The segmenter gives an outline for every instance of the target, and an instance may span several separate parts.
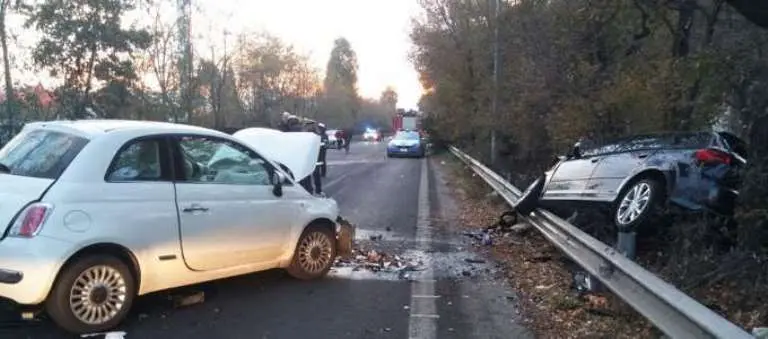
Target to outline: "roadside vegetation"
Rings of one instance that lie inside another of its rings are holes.
[[[457,145],[512,179],[517,186],[525,186],[536,175],[553,164],[554,156],[563,154],[580,138],[586,136],[598,141],[633,134],[660,131],[691,131],[715,128],[732,132],[749,143],[749,163],[735,219],[735,232],[721,232],[723,221],[688,213],[674,213],[663,235],[641,244],[638,261],[705,304],[746,328],[768,324],[768,135],[768,55],[768,30],[756,26],[724,0],[647,1],[643,0],[556,1],[526,0],[500,3],[497,21],[489,2],[422,0],[423,15],[415,21],[411,36],[415,46],[411,55],[426,89],[420,108],[427,113],[427,125],[436,143]],[[494,41],[498,41],[498,110],[493,115]],[[588,229],[598,229],[609,222],[584,214],[574,223]],[[491,156],[491,133],[496,132],[496,153]],[[614,240],[595,232],[604,241]]]
[[[6,141],[27,121],[56,119],[113,118],[167,121],[186,123],[222,130],[230,130],[256,126],[275,126],[282,111],[325,122],[331,128],[359,128],[364,124],[387,126],[396,110],[397,93],[391,88],[382,92],[380,101],[359,97],[357,90],[358,58],[350,42],[341,36],[337,39],[329,56],[325,75],[316,69],[305,54],[268,32],[230,32],[225,27],[211,28],[201,36],[197,33],[209,19],[203,10],[190,6],[186,15],[181,16],[175,0],[138,1],[134,0],[0,0],[0,40],[3,57],[3,90],[0,96],[1,144]],[[27,79],[36,71],[43,79],[39,83],[22,83],[15,76],[21,74]],[[190,31],[190,22],[197,25]]]

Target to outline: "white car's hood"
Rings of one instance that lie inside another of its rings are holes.
[[[246,128],[233,134],[234,137],[242,141],[262,155],[270,160],[278,162],[288,167],[297,181],[309,176],[313,172],[316,165],[320,148],[321,142],[320,136],[314,133],[308,132],[292,132],[288,133],[273,129],[265,128]]]

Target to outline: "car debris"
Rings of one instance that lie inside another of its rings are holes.
[[[337,219],[337,224],[339,225],[339,229],[337,237],[337,255],[342,258],[350,258],[353,254],[353,250],[355,235],[356,227],[347,220],[340,216]]]
[[[482,259],[480,259],[466,258],[465,260],[467,263],[480,264],[486,263],[486,261]]]
[[[499,218],[497,222],[484,228],[482,231],[466,231],[462,234],[473,239],[483,246],[491,246],[494,242],[493,238],[509,238],[514,235],[523,235],[530,231],[532,227],[530,224],[519,222],[515,211],[505,211]],[[516,244],[520,244],[512,239],[505,239],[504,243]]]
[[[202,303],[205,301],[205,295],[203,291],[197,291],[190,294],[179,295],[175,295],[171,296],[172,300],[173,300],[174,308],[180,308]]]
[[[104,339],[124,339],[127,333],[123,331],[114,331],[110,332],[102,333],[82,334],[80,338],[88,338],[92,337],[103,336]]]
[[[334,264],[334,267],[352,267],[355,272],[363,269],[374,272],[383,272],[398,273],[399,278],[405,280],[410,279],[410,272],[412,272],[424,270],[422,261],[418,260],[407,260],[398,255],[393,255],[373,249],[369,250],[359,249],[354,249],[353,254],[347,258],[338,257]]]

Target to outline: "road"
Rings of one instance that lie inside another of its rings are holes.
[[[455,209],[439,164],[425,159],[386,159],[383,144],[361,143],[352,144],[350,155],[338,150],[328,150],[328,177],[324,180],[326,193],[338,201],[343,215],[358,226],[357,238],[360,246],[422,263],[420,271],[405,274],[394,272],[377,272],[349,267],[335,268],[327,279],[313,282],[296,281],[277,270],[224,280],[139,298],[127,320],[119,330],[127,333],[126,338],[396,338],[524,338],[532,336],[520,323],[514,294],[495,278],[496,272],[491,263],[468,263],[465,259],[477,256],[468,251],[469,240],[460,236],[451,214]],[[0,326],[0,338],[69,338],[44,319],[36,322],[3,322]],[[197,292],[204,291],[205,302],[177,309],[171,300],[173,296]],[[372,236],[382,235],[382,239],[370,240]]]

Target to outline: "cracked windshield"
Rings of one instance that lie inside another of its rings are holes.
[[[768,338],[768,0],[0,0],[0,339],[73,338],[279,338],[509,339],[514,338]]]

